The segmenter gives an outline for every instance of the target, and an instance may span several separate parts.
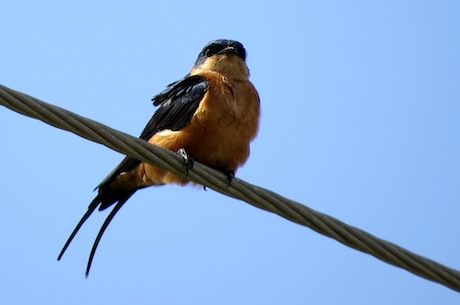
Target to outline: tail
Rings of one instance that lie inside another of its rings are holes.
[[[105,220],[100,229],[93,244],[88,261],[85,275],[88,276],[95,253],[98,245],[106,229],[116,214],[126,202],[138,189],[135,189],[130,191],[116,190],[105,188],[99,188],[98,194],[89,205],[87,210],[78,223],[68,238],[57,258],[59,260],[61,259],[71,242],[85,222],[98,207],[100,211],[105,209],[115,203],[114,207]]]

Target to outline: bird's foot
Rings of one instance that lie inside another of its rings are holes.
[[[235,172],[232,170],[224,170],[223,172],[226,176],[229,186],[230,185],[235,176]]]
[[[228,182],[227,186],[231,186],[230,185],[235,176],[235,172],[232,170],[220,170],[226,177]],[[205,191],[207,190],[207,186],[205,185],[203,185],[203,190]]]
[[[189,170],[193,168],[194,161],[190,157],[184,148],[180,148],[177,152],[183,159],[185,167],[187,174]]]

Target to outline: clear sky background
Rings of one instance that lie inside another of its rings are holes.
[[[137,136],[154,111],[150,98],[171,82],[187,74],[203,45],[216,38],[237,39],[246,45],[252,80],[260,92],[263,119],[248,162],[237,174],[239,178],[274,191],[453,268],[460,270],[460,1],[259,1],[183,1],[4,1],[0,4],[0,83]],[[420,304],[460,304],[460,295],[446,288],[389,265],[305,228],[236,200],[196,187],[168,186],[143,190],[135,194],[113,221],[100,244],[89,279],[83,276],[92,241],[107,213],[96,213],[81,230],[61,262],[56,262],[58,252],[95,194],[91,191],[122,158],[119,153],[1,107],[0,112],[1,169],[0,216],[0,304]]]

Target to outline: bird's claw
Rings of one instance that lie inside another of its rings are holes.
[[[235,176],[235,172],[232,170],[225,170],[224,173],[226,176],[228,183],[228,184],[232,184],[231,183],[233,180]]]
[[[193,168],[193,159],[190,158],[190,157],[184,148],[180,148],[177,152],[183,159],[186,170],[187,171]]]

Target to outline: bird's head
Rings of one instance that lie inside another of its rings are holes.
[[[220,39],[209,42],[199,54],[191,73],[201,71],[210,71],[220,73],[230,78],[239,79],[247,79],[249,75],[249,72],[245,62],[246,56],[246,51],[243,45],[239,42],[234,40]]]

